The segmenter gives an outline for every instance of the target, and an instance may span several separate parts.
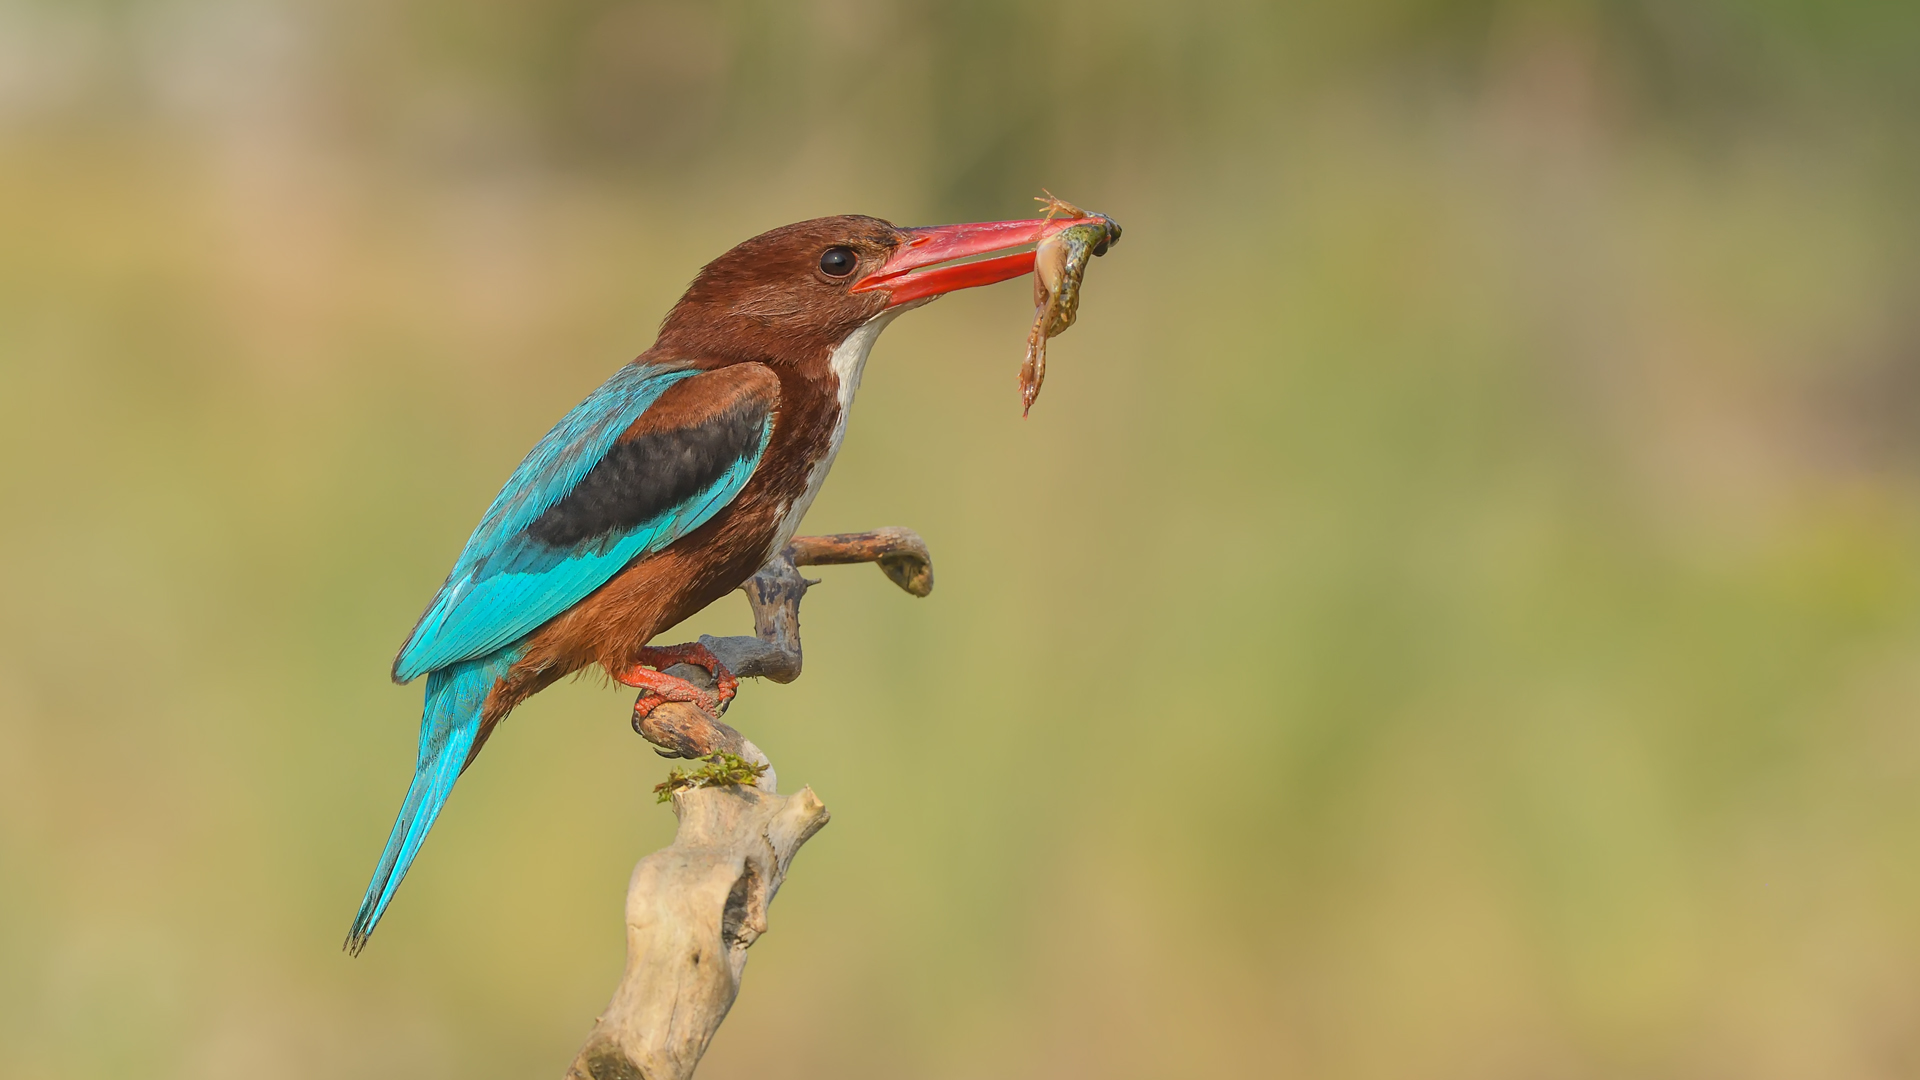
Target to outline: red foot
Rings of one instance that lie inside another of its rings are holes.
[[[680,645],[642,648],[636,664],[628,669],[611,673],[617,682],[643,690],[634,708],[636,723],[650,714],[655,707],[667,701],[690,702],[717,719],[725,705],[737,692],[738,680],[707,647],[697,642]],[[679,663],[689,663],[706,669],[715,679],[714,691],[704,690],[683,679],[665,673],[664,669]]]

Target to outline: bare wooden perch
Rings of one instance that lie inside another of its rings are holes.
[[[689,703],[668,702],[635,721],[635,728],[666,756],[698,758],[725,752],[765,767],[753,784],[687,788],[671,794],[678,825],[673,844],[642,859],[632,875],[626,903],[627,959],[624,973],[610,1003],[567,1073],[567,1080],[681,1080],[690,1077],[737,995],[748,949],[767,928],[767,910],[799,848],[829,820],[829,813],[809,787],[791,796],[778,795],[776,775],[764,753],[733,728]],[[900,527],[866,533],[797,538],[744,587],[754,612],[756,636],[700,639],[737,675],[791,683],[803,666],[797,612],[810,582],[799,574],[798,566],[874,562],[901,588],[923,597],[933,588],[930,557],[919,535]],[[705,670],[678,664],[669,673],[710,685]]]

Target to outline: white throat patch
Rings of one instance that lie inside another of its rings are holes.
[[[832,352],[828,367],[836,378],[838,410],[826,452],[809,470],[804,491],[783,513],[768,554],[777,553],[790,541],[825,481],[844,438],[854,398],[858,390],[869,354],[879,335],[896,316],[920,304],[909,304],[884,311],[859,327]]]

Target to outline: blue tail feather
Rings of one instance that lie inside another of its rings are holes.
[[[343,948],[356,956],[384,914],[465,765],[480,731],[483,706],[496,681],[507,673],[518,650],[508,649],[432,672],[427,681],[416,769],[400,812]]]

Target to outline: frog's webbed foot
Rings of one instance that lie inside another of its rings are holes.
[[[1035,201],[1042,203],[1045,210],[1045,220],[1051,220],[1057,216],[1065,216],[1071,218],[1077,218],[1094,216],[1087,211],[1055,196],[1043,187],[1043,196],[1035,197]]]

